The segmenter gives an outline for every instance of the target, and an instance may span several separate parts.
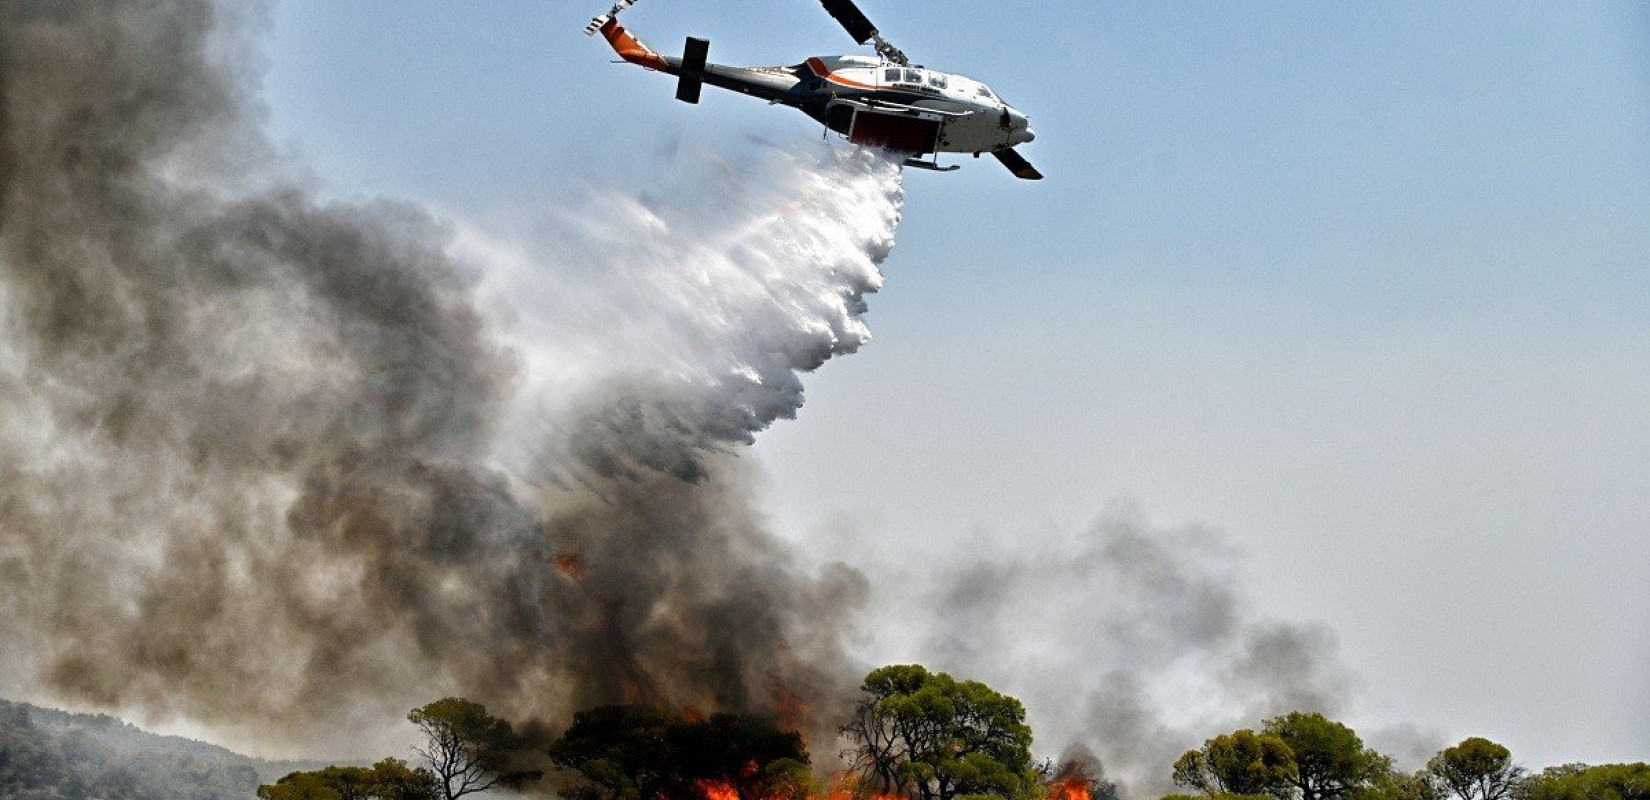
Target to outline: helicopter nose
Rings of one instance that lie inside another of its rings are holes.
[[[1009,133],[1010,144],[1015,145],[1028,143],[1034,140],[1036,136],[1027,119],[1022,116],[1016,115],[1013,126]]]
[[[1031,128],[1027,117],[1016,109],[1008,108],[1007,110],[1010,123],[1009,130],[1010,145],[1016,145],[1030,142],[1035,139],[1035,134]]]

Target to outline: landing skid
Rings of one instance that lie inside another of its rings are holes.
[[[917,168],[939,172],[948,172],[960,169],[960,165],[941,166],[932,161],[924,161],[912,158],[905,161],[903,166]]]

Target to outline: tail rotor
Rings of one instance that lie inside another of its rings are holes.
[[[615,18],[623,11],[636,4],[640,0],[620,0],[606,13],[595,17],[587,26],[585,30],[587,35],[594,35],[601,30],[605,24]]]

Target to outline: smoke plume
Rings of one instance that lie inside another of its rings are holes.
[[[259,130],[252,41],[267,9],[205,0],[0,0],[0,642],[0,691],[200,725],[267,751],[380,756],[408,708],[454,693],[550,731],[575,710],[615,701],[780,714],[826,743],[862,669],[843,643],[871,588],[848,566],[809,567],[763,526],[739,452],[758,432],[802,406],[801,375],[866,343],[864,296],[878,289],[902,204],[898,167],[877,155],[822,146],[747,147],[727,160],[688,156],[647,192],[583,186],[547,235],[525,243],[394,201],[337,203],[287,172]],[[1157,530],[1123,514],[1060,553],[1001,552],[966,562],[925,564],[923,580],[894,576],[878,585],[919,588],[894,622],[936,668],[984,680],[1026,698],[1043,750],[1064,746],[1134,796],[1164,788],[1172,759],[1213,733],[1287,710],[1340,711],[1347,684],[1326,631],[1256,618],[1234,591],[1227,549],[1207,530]]]
[[[762,526],[734,451],[803,402],[798,375],[865,342],[863,295],[876,290],[902,202],[897,167],[876,155],[815,147],[787,153],[764,147],[656,197],[591,188],[543,260],[400,202],[335,203],[287,173],[258,129],[250,41],[266,9],[201,1],[0,0],[0,609],[0,673],[12,691],[160,719],[186,719],[271,750],[375,754],[378,734],[414,706],[450,693],[470,696],[511,717],[556,723],[578,708],[623,701],[789,714],[818,729],[856,670],[844,663],[841,638],[866,586],[850,568],[806,569]]]
[[[912,620],[907,636],[927,638],[920,655],[936,667],[1009,688],[1025,701],[1040,749],[1053,752],[1066,745],[1091,754],[1126,798],[1149,797],[1171,791],[1170,768],[1176,757],[1218,733],[1257,725],[1262,718],[1298,710],[1336,715],[1345,711],[1352,683],[1336,654],[1335,638],[1325,628],[1263,619],[1247,607],[1229,568],[1236,555],[1217,532],[1199,527],[1168,529],[1154,526],[1127,510],[1111,514],[1064,548],[1046,552],[1011,551],[984,541],[971,548],[969,564],[928,566],[936,581],[877,579],[877,586],[910,584],[928,597],[908,606],[943,610],[943,615]]]

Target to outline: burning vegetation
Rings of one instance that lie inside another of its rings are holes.
[[[550,791],[568,800],[1121,800],[1122,795],[1091,756],[1078,749],[1058,763],[1032,761],[1029,732],[1020,703],[975,681],[962,681],[911,664],[878,668],[867,676],[853,718],[841,727],[841,760],[813,764],[802,734],[782,729],[774,717],[728,713],[706,716],[640,705],[603,706],[576,714],[572,723],[546,750],[555,773],[519,768],[536,757],[533,742],[470,701],[449,698],[413,711],[409,718],[424,733],[423,768],[388,757],[372,767],[334,767],[290,774],[257,790],[261,800],[451,800],[491,789]],[[1316,713],[1295,712],[1265,720],[1259,731],[1243,729],[1211,738],[1173,763],[1173,782],[1198,793],[1165,795],[1160,800],[1650,800],[1650,764],[1563,765],[1532,775],[1501,745],[1477,736],[1441,750],[1415,773],[1399,770],[1392,758],[1367,747],[1350,727]]]
[[[494,788],[523,788],[545,777],[545,772],[520,767],[546,754],[554,770],[542,787],[570,800],[959,800],[967,797],[1006,800],[1116,800],[1115,788],[1101,778],[1097,763],[1072,760],[1058,766],[1032,760],[1030,731],[1021,702],[975,681],[962,681],[912,664],[875,669],[865,679],[851,718],[840,727],[841,758],[815,764],[802,733],[784,728],[777,716],[722,712],[709,715],[637,704],[603,706],[575,713],[571,725],[539,753],[532,742],[474,702],[450,698],[413,711],[409,718],[423,732],[425,768],[414,770],[391,758],[372,770],[341,768],[295,773],[258,790],[264,800],[413,800],[427,796],[449,800]]]
[[[287,750],[375,747],[385,721],[433,695],[463,695],[420,707],[408,717],[424,736],[422,766],[396,760],[292,774],[258,791],[267,800],[441,800],[516,788],[590,800],[1113,800],[1118,794],[1097,759],[1034,760],[1024,705],[984,684],[909,665],[873,670],[855,690],[848,640],[871,581],[848,564],[807,565],[767,527],[737,450],[802,406],[802,375],[870,340],[863,316],[898,227],[904,197],[898,165],[872,152],[765,147],[654,192],[594,191],[580,201],[594,220],[632,233],[622,243],[570,227],[553,260],[523,265],[467,258],[450,224],[409,203],[331,199],[285,162],[260,128],[253,35],[267,24],[268,2],[0,0],[0,643],[0,674],[14,690],[90,707],[195,723],[228,740]],[[1105,618],[1083,638],[1108,652],[1075,660],[1101,681],[1091,703],[1043,691],[1094,720],[1089,736],[1115,778],[1160,774],[1194,738],[1153,718],[1140,678],[1197,659],[1226,664],[1224,692],[1279,710],[1333,707],[1340,682],[1321,635],[1244,619],[1227,582],[1189,565],[1178,546],[1130,529],[1106,532],[1080,557],[998,559],[949,572],[938,608],[977,627],[967,639],[999,664],[1008,644],[982,638],[1049,618],[1049,584],[1102,588],[1108,603],[1061,591]],[[1180,785],[1213,795],[1258,791],[1281,800],[1416,798],[1440,785],[1487,800],[1524,777],[1491,742],[1444,752],[1426,775],[1403,776],[1319,715],[1268,719],[1261,734],[1213,739],[1175,766]],[[1549,775],[1551,786],[1630,786],[1642,772],[1575,768]],[[1351,771],[1316,773],[1320,738]],[[1,784],[0,797],[57,796]]]

